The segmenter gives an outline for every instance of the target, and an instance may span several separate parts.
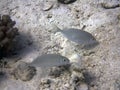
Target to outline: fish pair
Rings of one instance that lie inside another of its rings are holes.
[[[54,33],[59,32],[61,32],[67,39],[72,41],[78,44],[79,45],[87,46],[92,45],[94,46],[94,44],[98,43],[94,37],[92,36],[93,35],[85,31],[77,29],[72,28],[68,29],[64,29],[62,30],[56,26],[54,27],[56,28]],[[46,54],[41,56],[40,56],[35,59],[31,64],[32,66],[43,67],[48,67],[46,66],[50,67],[55,66],[60,66],[68,64],[70,64],[70,63],[69,59],[63,56],[56,54]]]

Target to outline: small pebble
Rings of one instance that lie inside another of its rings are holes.
[[[72,54],[70,58],[70,61],[73,62],[77,62],[81,63],[80,60],[81,62],[81,58],[79,54]]]
[[[88,90],[88,85],[84,83],[82,83],[74,88],[76,89],[74,90]]]
[[[42,79],[41,80],[40,86],[41,84],[45,89],[50,87],[52,85],[50,85],[52,81],[51,80],[47,78],[45,80],[44,78]]]
[[[50,84],[51,82],[51,80],[49,79],[41,79],[41,83],[42,85],[46,84]]]
[[[84,81],[84,77],[83,77],[82,73],[79,73],[73,72],[71,76],[70,84],[72,84],[74,86],[78,85],[79,83]]]
[[[120,7],[120,5],[118,4],[106,3],[101,3],[101,6],[106,9],[112,9]]]
[[[58,0],[59,2],[65,4],[69,4],[75,2],[77,0]]]
[[[69,88],[70,86],[68,83],[64,85],[66,88]]]
[[[48,14],[47,17],[48,18],[52,18],[52,14]]]
[[[45,2],[42,8],[43,11],[49,11],[53,6],[53,2],[47,1],[49,2]]]

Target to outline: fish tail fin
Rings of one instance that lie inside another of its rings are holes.
[[[54,34],[58,32],[61,32],[62,31],[57,25],[53,24],[53,26],[52,24],[53,28],[50,32],[54,33]]]

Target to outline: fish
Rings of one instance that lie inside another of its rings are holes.
[[[67,30],[67,28],[62,30],[58,27],[56,25],[54,26],[56,30],[54,30],[54,33],[59,32],[61,32],[63,35],[65,37],[69,40],[76,43],[80,45],[87,46],[85,45],[98,44],[98,42],[93,35],[86,31],[84,31],[80,29],[72,28],[68,28]],[[83,26],[83,28],[84,28],[84,27]]]
[[[62,66],[66,65],[70,63],[70,61],[67,57],[57,54],[43,54],[45,55],[38,56],[34,61],[29,64],[32,66],[44,68],[42,67],[51,67],[58,66]]]

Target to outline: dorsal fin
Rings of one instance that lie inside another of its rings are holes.
[[[80,29],[83,30],[86,28],[86,25],[82,25],[84,26]]]

